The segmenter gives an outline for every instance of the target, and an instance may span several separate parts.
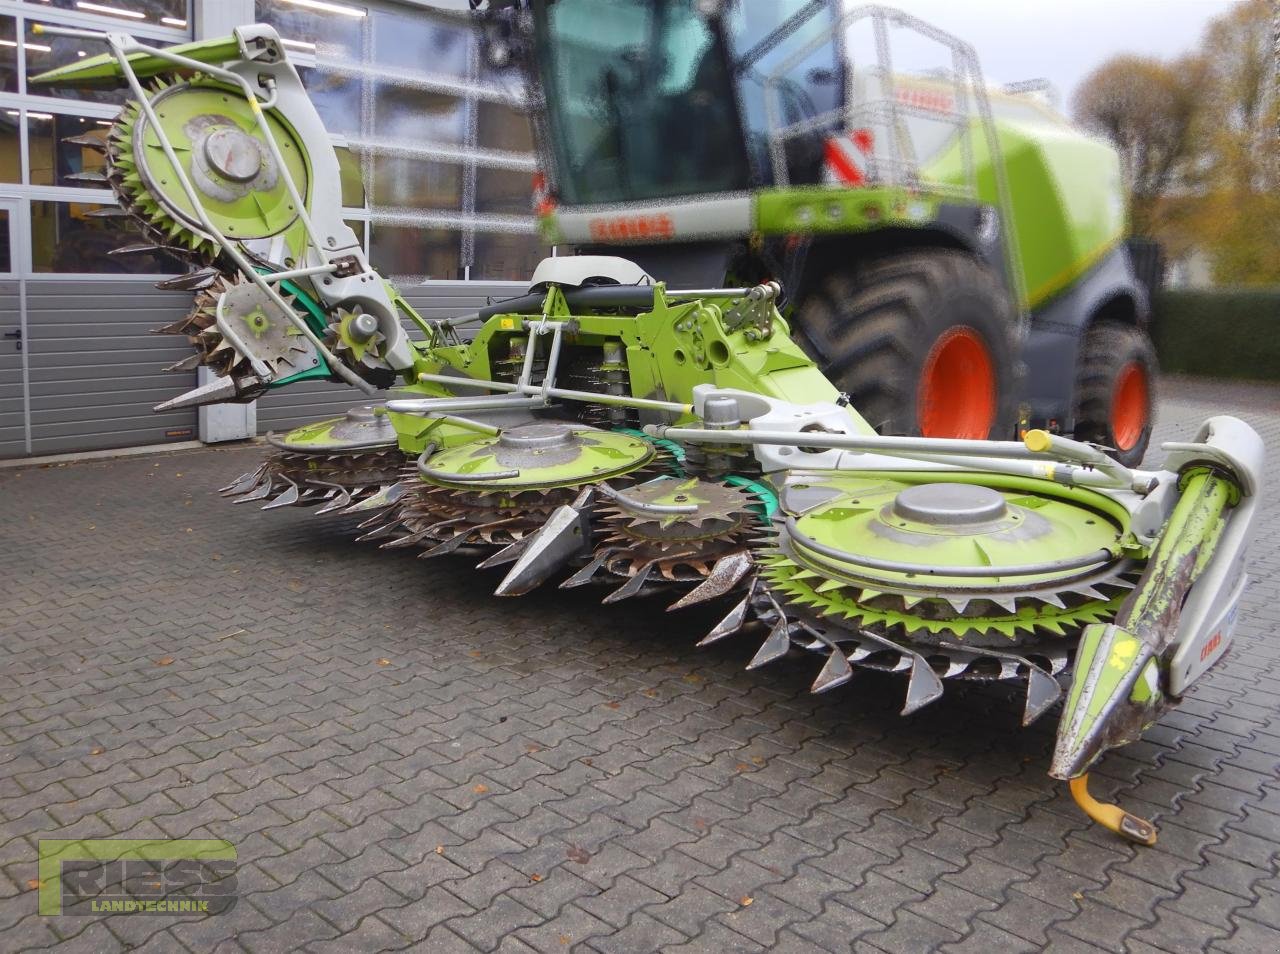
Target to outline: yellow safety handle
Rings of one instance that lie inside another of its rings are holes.
[[[1069,780],[1069,789],[1078,806],[1093,820],[1108,829],[1131,841],[1148,846],[1156,844],[1157,838],[1157,830],[1151,822],[1126,812],[1117,805],[1100,802],[1091,796],[1088,790],[1088,772]]]

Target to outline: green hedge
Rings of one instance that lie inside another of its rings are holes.
[[[1213,377],[1280,381],[1280,289],[1223,289],[1219,290],[1164,290],[1156,294],[1153,304],[1152,335],[1163,370]]]

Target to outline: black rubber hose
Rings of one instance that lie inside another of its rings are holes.
[[[602,308],[642,308],[653,307],[654,286],[631,286],[611,285],[580,288],[565,292],[565,300],[571,307]],[[546,293],[533,293],[490,304],[478,310],[481,321],[499,314],[541,315]]]

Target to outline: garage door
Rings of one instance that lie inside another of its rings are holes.
[[[153,329],[178,319],[190,309],[191,293],[157,291],[148,278],[70,279],[39,276],[25,280],[25,326],[23,322],[23,284],[0,275],[0,333],[15,336],[0,338],[0,458],[171,443],[194,439],[198,432],[197,410],[187,409],[157,414],[151,408],[196,386],[195,372],[164,372],[163,368],[192,354],[189,345],[181,336],[151,334]],[[343,413],[348,407],[369,400],[348,386],[329,383],[302,383],[273,392],[258,401],[258,431],[286,431],[306,422]],[[407,289],[406,299],[427,318],[458,316],[494,300],[520,295],[524,287],[517,283],[443,282]],[[0,249],[0,266],[7,250]]]
[[[197,414],[192,410],[153,414],[152,407],[195,386],[195,372],[165,372],[162,368],[192,354],[184,337],[152,334],[151,330],[181,317],[191,306],[191,294],[157,291],[148,279],[67,279],[49,278],[26,279],[26,351],[31,453],[37,455],[175,442],[195,438]]]
[[[24,377],[23,333],[19,283],[13,280],[0,280],[0,336],[0,389],[0,458],[20,456],[26,453],[26,403]]]
[[[21,304],[21,287],[15,276],[16,266],[13,253],[19,206],[17,198],[0,197],[0,458],[18,456],[27,452],[27,416],[25,374],[24,330]]]

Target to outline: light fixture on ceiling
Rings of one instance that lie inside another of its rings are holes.
[[[76,8],[84,11],[128,18],[138,20],[146,20],[146,14],[137,11],[128,10],[91,2],[87,0],[77,0]]]
[[[320,12],[332,13],[355,18],[363,18],[368,14],[364,9],[333,2],[329,0],[284,0],[288,3]]]
[[[42,52],[51,52],[51,47],[46,45],[29,42],[25,42],[21,45],[26,49]],[[18,42],[12,40],[0,39],[0,46],[15,48],[19,46]]]

